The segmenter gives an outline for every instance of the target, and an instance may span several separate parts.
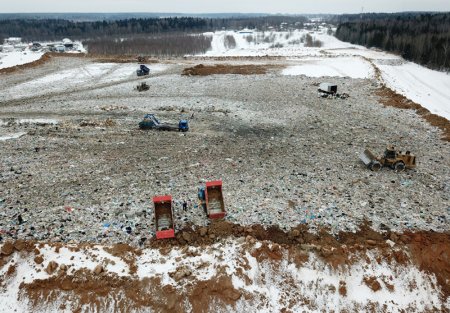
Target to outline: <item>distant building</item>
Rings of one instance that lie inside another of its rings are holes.
[[[8,45],[12,45],[12,46],[16,45],[21,44],[22,40],[22,38],[18,37],[10,37],[5,39],[4,40],[4,44]]]
[[[63,45],[56,45],[55,47],[55,51],[58,52],[64,52],[66,51],[66,47]]]
[[[14,46],[8,44],[4,44],[2,48],[2,52],[13,52],[14,50]]]
[[[239,34],[253,34],[253,31],[249,29],[244,29],[240,31],[239,30]]]

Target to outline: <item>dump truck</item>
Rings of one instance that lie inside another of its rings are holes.
[[[209,218],[214,219],[224,218],[226,214],[223,197],[222,188],[222,180],[206,182],[205,187],[200,187],[198,191],[198,196],[200,204]]]
[[[165,123],[161,123],[155,116],[154,114],[146,114],[143,119],[139,124],[139,128],[142,129],[154,129],[168,131],[176,131],[187,132],[189,129],[189,124],[187,120],[183,119],[178,122],[178,125]]]
[[[395,150],[394,146],[390,145],[386,149],[382,157],[376,157],[370,150],[366,149],[361,153],[360,158],[367,167],[373,171],[378,171],[384,166],[390,167],[396,171],[402,171],[406,169],[412,169],[416,167],[416,157],[408,151],[405,153]]]
[[[145,65],[141,64],[139,69],[136,71],[138,77],[139,76],[149,75],[150,71],[150,69]]]
[[[140,92],[144,91],[149,90],[149,85],[147,83],[143,82],[142,83],[136,86],[136,90],[138,90]]]
[[[153,197],[155,215],[156,237],[157,239],[174,238],[175,236],[175,231],[173,218],[172,203],[172,198],[170,195],[160,196]]]

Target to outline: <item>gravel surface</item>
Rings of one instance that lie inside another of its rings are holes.
[[[363,219],[371,220],[375,229],[419,229],[441,231],[450,231],[450,143],[439,140],[440,132],[411,111],[382,106],[375,94],[376,81],[345,78],[311,78],[303,76],[282,76],[280,68],[263,75],[215,75],[203,77],[180,76],[182,69],[193,64],[172,63],[161,65],[149,77],[137,78],[134,73],[118,79],[113,73],[131,64],[122,64],[98,77],[73,81],[63,75],[47,89],[42,87],[42,79],[68,69],[76,70],[93,65],[89,59],[56,58],[40,67],[2,76],[0,83],[0,234],[2,239],[19,238],[59,241],[126,242],[136,245],[154,235],[152,196],[169,193],[173,196],[177,230],[189,224],[206,225],[209,221],[197,204],[197,187],[209,180],[222,179],[228,220],[245,225],[257,223],[288,229],[300,223],[308,223],[313,230],[320,225],[329,226],[333,232],[354,231]],[[372,173],[359,160],[359,153],[366,147],[381,155],[388,144],[393,144],[401,150],[409,150],[418,157],[418,169],[397,173],[387,168]],[[137,126],[145,113],[155,113],[161,121],[176,123],[181,117],[190,119],[190,131],[186,133],[139,130]],[[337,82],[339,91],[351,94],[349,99],[326,99],[317,97],[317,83],[323,81]],[[151,86],[149,91],[140,93],[132,89],[143,80]],[[180,203],[188,200],[188,210],[184,211]],[[132,227],[131,235],[126,232],[126,226]],[[19,225],[19,213],[24,221]]]

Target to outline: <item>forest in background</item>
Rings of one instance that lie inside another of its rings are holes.
[[[261,17],[231,18],[207,18],[185,17],[157,18],[135,18],[122,20],[85,22],[76,22],[60,19],[10,19],[0,20],[0,41],[8,37],[21,37],[25,41],[61,40],[66,37],[73,39],[83,40],[105,38],[116,38],[129,36],[175,32],[181,32],[196,33],[226,29],[233,29],[237,30],[245,28],[262,30],[273,29],[279,29],[281,24],[284,23],[285,27],[294,28],[302,28],[304,22],[307,22],[307,18],[299,16],[265,16]]]
[[[21,37],[24,42],[41,41],[59,41],[66,37],[74,40],[82,40],[90,53],[111,55],[120,54],[136,54],[166,57],[203,53],[210,49],[212,37],[203,35],[202,33],[225,29],[227,30],[256,29],[261,31],[272,30],[301,29],[308,18],[300,16],[256,16],[220,18],[177,17],[161,18],[135,18],[120,20],[86,21],[81,22],[59,19],[8,19],[0,20],[0,40],[10,37]]]
[[[434,69],[449,71],[450,67],[450,13],[404,13],[402,14],[374,14],[352,15],[343,15],[335,18],[335,22],[339,23],[336,33],[336,37],[340,40],[369,47],[374,47],[401,55],[405,59],[428,67]]]

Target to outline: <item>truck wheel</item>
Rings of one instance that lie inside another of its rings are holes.
[[[379,171],[381,168],[381,164],[378,162],[374,162],[370,165],[370,169],[373,171]]]
[[[405,166],[404,162],[400,161],[398,163],[397,161],[394,165],[394,169],[397,173],[398,172],[405,170]]]

